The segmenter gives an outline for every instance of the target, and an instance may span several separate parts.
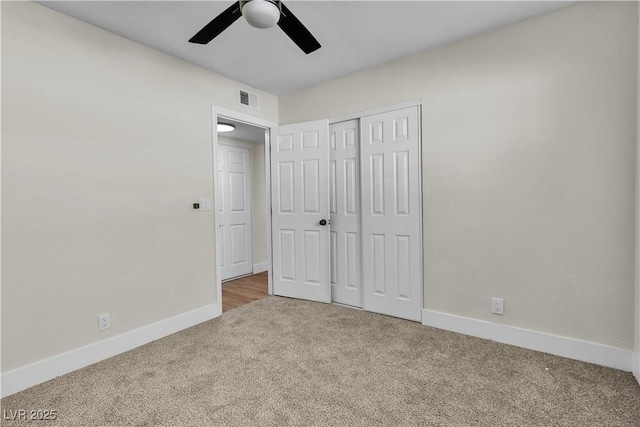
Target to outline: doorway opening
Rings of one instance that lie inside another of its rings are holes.
[[[222,283],[222,309],[223,313],[238,307],[245,305],[263,298],[269,295],[268,290],[268,272],[263,272],[229,280]]]
[[[215,123],[227,125],[215,128],[216,136],[214,140],[214,172],[216,259],[219,295],[221,299],[223,312],[249,303],[265,297],[269,294],[268,289],[269,265],[268,201],[267,186],[265,182],[267,161],[268,129],[236,118],[214,113]]]

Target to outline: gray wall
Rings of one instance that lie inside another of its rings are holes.
[[[3,372],[130,331],[216,302],[213,213],[194,211],[191,204],[201,196],[213,197],[211,104],[238,111],[238,89],[246,86],[30,2],[2,2],[2,368]],[[240,111],[277,123],[277,97],[251,89],[261,96],[261,111]],[[99,333],[97,315],[111,313],[111,329]]]

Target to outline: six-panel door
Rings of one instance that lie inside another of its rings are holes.
[[[218,148],[217,186],[218,185],[216,209],[219,220],[218,237],[218,263],[221,269],[221,279],[226,280],[234,277],[251,274],[253,269],[252,260],[252,249],[250,195],[251,176],[250,155],[250,149],[220,144]]]
[[[272,130],[271,151],[273,281],[274,293],[278,295],[327,302],[331,301],[329,247],[329,175],[328,120],[282,126]],[[322,220],[327,221],[326,225],[321,225]]]
[[[330,156],[329,171],[331,226],[330,236],[332,301],[339,303],[357,307],[361,307],[360,266],[360,238],[360,177],[359,160],[360,154],[359,123],[357,119],[333,124],[330,126],[329,145]]]
[[[422,298],[421,211],[420,200],[420,163],[418,107],[402,109],[361,118],[362,217],[363,308],[366,310],[417,321],[421,320]]]

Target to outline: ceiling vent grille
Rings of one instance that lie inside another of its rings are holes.
[[[258,103],[258,95],[241,90],[239,91],[240,99],[240,104],[248,107],[253,109],[257,109],[259,108]]]

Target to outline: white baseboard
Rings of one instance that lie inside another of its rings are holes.
[[[633,372],[635,377],[639,384],[640,384],[640,355],[634,352],[633,357]]]
[[[221,304],[212,304],[116,336],[62,354],[1,374],[1,397],[7,396],[52,379],[87,366],[116,355],[214,318],[222,315]]]
[[[429,310],[422,310],[422,324],[433,327],[486,339],[582,361],[626,371],[632,371],[632,351],[591,342],[515,327],[496,324],[495,323]]]
[[[261,262],[263,263],[253,264],[253,274],[257,274],[268,270],[268,262]]]

